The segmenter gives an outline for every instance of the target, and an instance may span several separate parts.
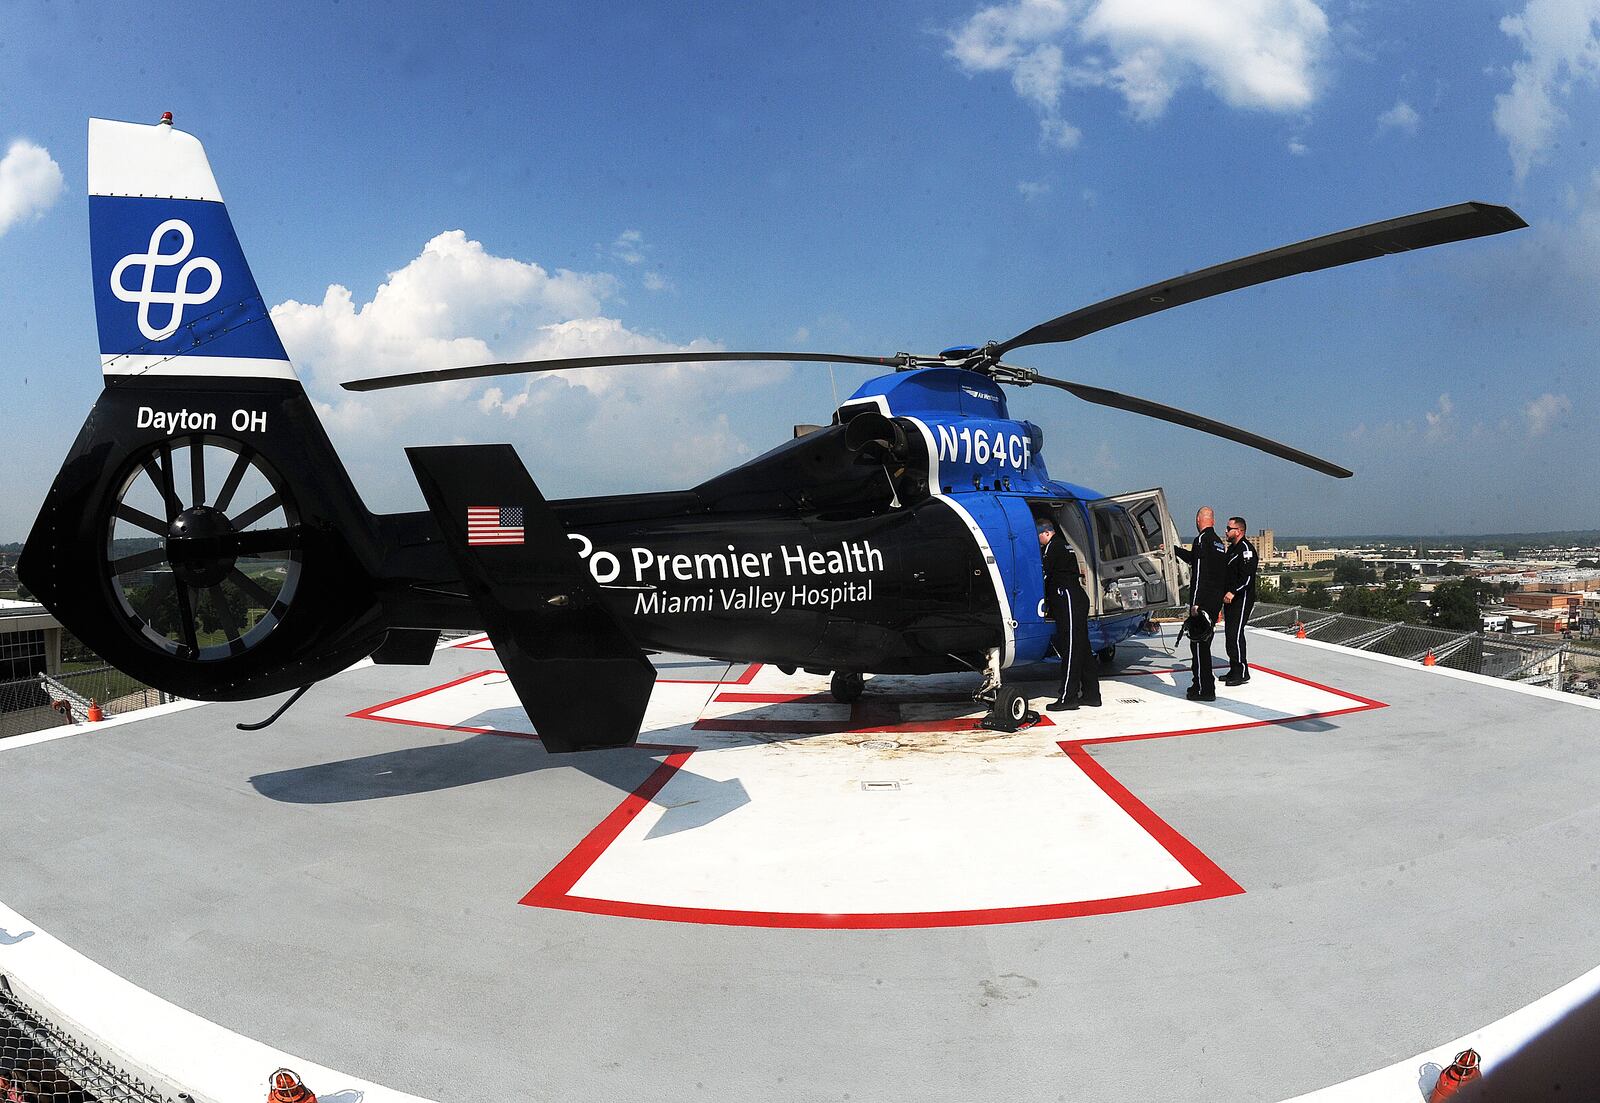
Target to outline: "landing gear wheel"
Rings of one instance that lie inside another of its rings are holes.
[[[861,697],[864,690],[864,677],[861,673],[839,671],[833,674],[830,685],[830,693],[836,701],[843,703],[853,703]]]
[[[1001,686],[997,690],[990,712],[981,723],[983,727],[990,730],[1013,732],[1038,720],[1038,714],[1029,710],[1027,697],[1015,687]]]
[[[998,692],[994,711],[1012,723],[1021,723],[1027,712],[1027,698],[1018,690],[1013,687],[1002,687]]]
[[[1115,661],[1116,653],[1116,645],[1111,645],[1096,651],[1096,657],[1102,665],[1109,665]]]

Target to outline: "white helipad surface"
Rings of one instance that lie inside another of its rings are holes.
[[[394,1091],[431,1099],[772,1099],[792,1103],[1004,1099],[1279,1100],[1351,1080],[1326,1098],[1416,1103],[1456,1048],[1478,1045],[1491,1076],[1525,1062],[1522,1043],[1565,1015],[1593,1041],[1600,941],[1594,921],[1600,756],[1595,708],[1562,694],[1261,634],[1253,683],[1205,706],[1185,701],[1165,641],[1135,641],[1103,688],[1106,704],[1009,737],[976,729],[970,678],[877,678],[851,709],[824,698],[820,679],[666,656],[643,747],[563,756],[543,751],[482,644],[438,651],[429,670],[361,665],[319,686],[266,732],[238,733],[277,702],[209,705],[0,744],[7,810],[0,873],[0,971],[202,1099],[233,1099],[280,1063],[302,1064],[320,1098],[356,1103]],[[1017,672],[1043,705],[1052,670]]]
[[[668,753],[661,767],[526,896],[524,903],[660,919],[776,926],[872,927],[964,925],[1102,913],[1209,899],[1242,891],[1227,875],[1099,767],[1085,745],[1250,727],[1379,707],[1376,703],[1263,668],[1223,702],[1186,701],[1187,673],[1156,672],[1106,681],[1103,708],[1045,715],[1033,728],[1012,734],[981,730],[982,709],[960,692],[960,679],[873,678],[854,706],[832,701],[823,678],[767,668],[739,686],[662,682],[653,698],[642,741]],[[360,712],[364,718],[447,729],[529,736],[534,733],[504,673],[490,669]]]

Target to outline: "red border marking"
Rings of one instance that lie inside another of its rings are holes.
[[[746,664],[746,669],[738,678],[721,680],[657,678],[657,681],[676,684],[743,685],[749,684],[763,664],[758,661]],[[485,633],[474,637],[470,637],[451,645],[450,649],[465,649],[491,652],[494,650],[487,634]],[[715,665],[722,660],[706,660],[706,665]],[[726,662],[728,666],[742,665],[736,662]]]
[[[1006,908],[904,913],[801,913],[746,911],[635,903],[569,895],[576,884],[689,759],[697,748],[660,744],[636,744],[639,748],[668,754],[658,767],[520,900],[521,904],[592,914],[687,923],[799,929],[907,929],[1017,923],[1118,913],[1228,897],[1246,891],[1213,861],[1121,784],[1086,750],[1089,746],[1283,725],[1388,707],[1385,703],[1253,663],[1250,668],[1356,702],[1351,707],[1300,715],[1171,731],[1059,741],[1062,752],[1196,880],[1195,886],[1105,899]],[[437,729],[535,739],[537,735],[382,716],[380,712],[503,670],[476,671],[443,684],[354,712],[350,717]],[[766,721],[794,734],[799,724],[822,724],[826,733],[970,730],[973,721],[965,718],[857,728],[831,721]],[[786,703],[832,700],[820,694],[783,694],[730,691],[717,699],[737,703]],[[694,726],[700,730],[757,731],[756,721],[701,720]],[[960,693],[919,696],[917,703],[966,700]],[[1184,672],[1180,670],[1127,671],[1122,677]],[[740,680],[720,684],[749,684],[758,666],[754,663]],[[862,705],[852,706],[853,718]]]
[[[1008,908],[896,913],[796,913],[712,909],[618,901],[569,895],[574,886],[691,755],[674,753],[628,798],[520,900],[525,905],[619,917],[702,924],[805,929],[905,929],[1017,923],[1118,913],[1221,898],[1247,891],[1214,862],[1116,780],[1085,748],[1095,744],[1181,736],[1272,725],[1281,725],[1387,707],[1383,703],[1252,663],[1250,668],[1358,702],[1350,708],[1194,729],[1058,742],[1064,753],[1198,882],[1195,886],[1113,898]],[[721,693],[718,699],[751,700],[776,697],[775,704],[807,699],[808,695]],[[1180,672],[1163,670],[1131,672],[1136,675]],[[752,731],[751,721],[733,730]]]
[[[486,669],[464,675],[451,681],[350,713],[348,717],[441,730],[457,731],[470,734],[489,734],[515,738],[540,740],[536,732],[520,732],[502,729],[473,727],[379,715],[384,710],[446,690],[487,675],[505,675],[504,669]],[[705,682],[697,680],[658,679],[658,681],[674,684],[746,685],[752,680],[762,664],[751,664],[739,678],[725,682]],[[674,749],[675,745],[638,743],[634,746],[650,749]]]
[[[540,740],[535,732],[520,732],[498,729],[461,726],[382,715],[377,715],[387,709],[447,690],[487,675],[504,674],[504,670],[486,669],[468,674],[446,683],[378,704],[347,714],[352,718],[373,720],[402,725],[428,728],[438,730],[450,730],[473,734],[491,734],[514,738]]]

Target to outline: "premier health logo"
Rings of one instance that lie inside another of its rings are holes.
[[[170,219],[161,223],[151,233],[147,252],[130,254],[121,258],[110,274],[110,289],[120,301],[138,304],[138,327],[147,341],[158,342],[171,337],[182,325],[185,307],[202,305],[213,300],[222,288],[222,277],[219,265],[209,257],[190,257],[194,242],[193,229],[182,219]],[[174,288],[171,292],[154,290],[156,269],[178,266]],[[165,326],[157,327],[150,320],[150,307],[155,304],[169,306],[170,313]],[[124,284],[124,273],[132,266],[142,266],[143,275],[139,286],[132,290]],[[171,231],[177,232],[181,240],[180,248],[174,253],[161,253],[162,239]],[[207,272],[209,282],[204,292],[192,292],[189,287],[192,276],[199,271]]]

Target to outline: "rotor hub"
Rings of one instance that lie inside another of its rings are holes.
[[[196,505],[181,512],[170,524],[165,546],[175,577],[190,587],[206,588],[217,585],[230,575],[237,561],[237,530],[226,514],[216,508],[204,505]]]

